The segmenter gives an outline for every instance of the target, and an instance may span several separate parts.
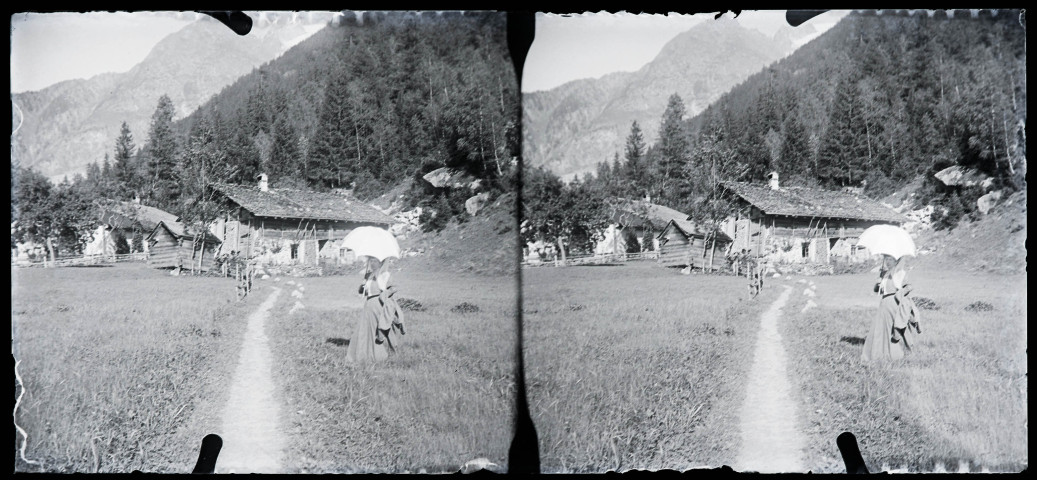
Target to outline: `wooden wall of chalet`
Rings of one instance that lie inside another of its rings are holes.
[[[306,220],[250,216],[249,212],[242,211],[240,221],[228,220],[221,228],[225,242],[224,249],[234,249],[248,254],[249,247],[272,242],[281,243],[282,241],[299,244],[296,259],[282,259],[277,263],[292,263],[315,264],[318,256],[318,245],[325,240],[340,240],[358,226],[375,226],[387,229],[386,225],[362,222],[323,220]]]
[[[794,217],[770,215],[762,215],[760,211],[754,207],[750,218],[739,218],[733,225],[734,248],[738,250],[745,248],[755,255],[760,255],[769,250],[765,248],[776,241],[799,239],[806,241],[817,238],[830,240],[856,238],[868,227],[890,222],[828,218],[814,219],[806,217]],[[818,243],[809,247],[812,252],[803,258],[811,257],[811,261],[826,262],[830,255],[827,246]]]
[[[662,233],[667,240],[659,249],[658,263],[664,266],[673,267],[690,265],[694,268],[717,270],[725,267],[727,263],[725,258],[725,254],[730,242],[717,240],[714,248],[712,238],[708,239],[696,236],[689,237],[678,231],[670,229]]]
[[[834,238],[856,238],[868,227],[879,224],[884,224],[889,222],[840,219],[812,219],[801,217],[768,216],[762,218],[764,228],[768,229],[770,235],[781,237],[790,237],[809,238],[813,237]]]
[[[205,272],[212,268],[214,261],[214,250],[216,244],[198,241],[204,245],[204,251],[199,251],[200,246],[196,247],[192,237],[185,238],[181,245],[177,238],[164,229],[160,229],[152,239],[153,244],[150,248],[150,253],[148,259],[148,265],[154,268],[175,268],[177,264],[177,256],[179,252],[184,270],[199,269],[199,254],[201,257],[201,271]]]

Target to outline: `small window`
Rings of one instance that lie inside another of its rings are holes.
[[[291,244],[291,259],[297,259],[298,257],[298,251],[299,245],[298,243],[295,243]]]

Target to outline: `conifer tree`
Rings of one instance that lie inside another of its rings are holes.
[[[147,189],[146,195],[157,205],[168,205],[176,202],[178,195],[178,183],[175,178],[175,174],[177,159],[177,145],[172,123],[175,111],[172,101],[168,95],[162,95],[152,117],[145,156],[146,185]]]
[[[113,167],[118,184],[118,190],[117,194],[125,198],[130,198],[137,190],[138,186],[138,172],[133,158],[135,147],[133,140],[132,134],[127,123],[124,121],[121,127],[119,136],[116,141],[114,165]]]

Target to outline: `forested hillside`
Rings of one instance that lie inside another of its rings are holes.
[[[1025,187],[1025,121],[1026,117],[1025,30],[1018,11],[1001,10],[996,16],[985,10],[974,17],[967,12],[924,14],[858,12],[850,15],[826,33],[738,85],[698,115],[684,122],[685,102],[674,93],[661,121],[659,141],[648,146],[637,122],[631,125],[624,156],[598,165],[597,174],[556,190],[565,198],[584,191],[590,208],[611,196],[641,197],[648,193],[654,201],[689,213],[701,220],[717,220],[729,213],[716,183],[725,180],[761,182],[769,171],[778,171],[782,184],[825,188],[862,187],[865,195],[879,199],[919,177],[923,180],[913,202],[935,205],[932,220],[937,227],[950,227],[977,210],[977,198],[989,191],[1001,191],[1003,199]],[[945,185],[934,174],[954,165],[987,181],[985,185]],[[533,219],[544,233],[559,229]],[[547,171],[528,177],[539,181],[551,176]],[[582,212],[586,209],[569,205],[568,209]]]
[[[143,202],[183,216],[187,221],[203,222],[214,215],[211,185],[216,182],[254,184],[257,173],[268,173],[271,186],[322,190],[345,188],[361,199],[369,199],[439,167],[452,167],[480,180],[484,190],[498,193],[511,189],[518,148],[518,87],[506,44],[504,13],[365,13],[360,21],[351,13],[231,85],[183,120],[174,122],[169,97],[142,108],[155,108],[149,131],[135,134],[125,126],[113,145],[112,161],[91,165],[87,175],[46,191],[24,192],[17,214],[25,216],[28,198],[76,194],[72,204],[87,205],[97,198],[130,199],[139,194]],[[419,179],[407,196],[407,206],[422,205],[442,223],[464,210],[463,202],[473,193],[468,189],[437,189]],[[50,218],[46,212],[31,212],[20,236],[39,239],[63,229],[69,222]],[[74,250],[84,237],[70,233],[63,235],[63,248]]]
[[[106,151],[110,152],[122,122],[126,122],[133,132],[145,132],[157,101],[163,94],[171,98],[178,119],[190,113],[222,89],[257,66],[280,55],[312,26],[297,24],[269,27],[257,26],[250,35],[240,37],[215,19],[204,17],[165,37],[154,46],[146,58],[126,72],[101,74],[87,79],[67,80],[37,91],[13,93],[11,97],[13,111],[12,156],[23,166],[32,168],[55,181],[84,171],[90,162],[101,163]]]
[[[524,142],[523,161],[532,166],[543,166],[566,179],[592,171],[596,163],[611,160],[615,153],[622,150],[625,137],[632,121],[637,121],[649,142],[658,138],[660,116],[671,94],[676,93],[683,98],[689,115],[696,115],[733,87],[765,66],[794,51],[800,40],[816,33],[814,26],[808,23],[795,28],[784,24],[772,35],[766,35],[752,28],[743,26],[736,18],[708,19],[670,40],[653,60],[635,72],[615,72],[596,79],[576,80],[547,91],[532,92],[523,94]]]

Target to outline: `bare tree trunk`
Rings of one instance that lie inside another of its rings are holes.
[[[991,107],[990,116],[990,120],[991,144],[994,161],[995,165],[997,164],[996,143],[994,132],[994,114],[993,107]]]
[[[558,236],[557,241],[561,258],[562,264],[564,267],[566,260],[566,255],[564,246],[563,241],[563,236]]]
[[[198,244],[198,234],[197,231],[194,235],[194,240],[192,246],[192,258],[191,265],[192,275],[195,274],[195,261],[194,263],[195,248]]]
[[[502,171],[496,141],[495,123],[493,121],[492,116],[490,121],[491,125],[491,139],[493,150],[493,154],[496,166],[497,171],[499,176],[503,176]]]
[[[51,262],[51,267],[56,261],[56,256],[54,247],[53,242],[51,237],[46,237],[46,244],[49,254]],[[44,263],[45,267],[47,267],[46,261]]]
[[[1009,147],[1009,134],[1007,128],[1007,121],[1006,116],[1004,110],[1002,111],[1004,134],[1005,132],[1006,152],[1006,156],[1008,161],[1008,165],[1010,173],[1014,175],[1015,171],[1012,163],[1013,163],[1008,151]]]
[[[357,160],[356,162],[357,168],[355,173],[359,172],[361,159],[361,153],[360,140],[358,128],[358,125],[355,119],[355,114],[354,116],[354,127],[356,139],[357,153]]]
[[[866,135],[869,157],[869,162],[872,161],[872,151],[870,137],[870,127],[866,117],[864,121],[866,128]]]

